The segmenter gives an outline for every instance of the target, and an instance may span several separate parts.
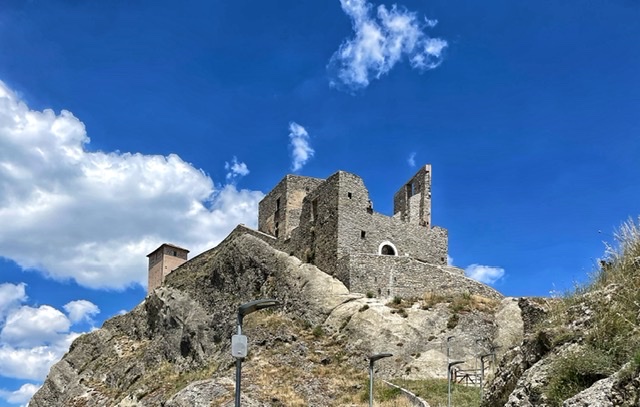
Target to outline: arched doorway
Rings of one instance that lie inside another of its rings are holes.
[[[378,252],[379,256],[380,255],[398,256],[398,252],[394,244],[388,241],[384,241],[379,245]]]

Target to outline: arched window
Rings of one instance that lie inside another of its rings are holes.
[[[379,255],[384,255],[397,256],[398,251],[397,250],[394,244],[388,241],[384,241],[379,245],[378,252]]]
[[[384,245],[381,249],[381,254],[384,255],[392,255],[392,256],[396,254],[394,248],[389,245]]]

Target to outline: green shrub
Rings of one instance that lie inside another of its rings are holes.
[[[618,369],[612,356],[599,349],[588,347],[558,359],[552,364],[550,379],[548,384],[546,393],[550,401],[554,405],[560,406],[564,400],[571,397],[590,386],[597,381],[607,377]]]
[[[312,333],[314,337],[318,338],[324,335],[324,331],[321,325],[317,325],[313,330]]]
[[[459,320],[459,316],[458,314],[455,314],[451,315],[447,322],[447,328],[450,329],[454,329],[458,324]]]
[[[558,405],[567,398],[627,365],[621,373],[622,378],[632,377],[640,368],[640,337],[637,333],[640,327],[640,224],[630,219],[622,225],[615,234],[615,243],[606,245],[605,259],[600,260],[598,267],[588,283],[577,287],[558,301],[551,302],[552,310],[541,329],[552,328],[557,334],[553,341],[555,345],[568,342],[582,343],[585,348],[564,358],[556,360],[553,364],[549,383],[546,387],[545,392],[552,402]],[[584,330],[566,329],[575,319],[585,317],[589,318]]]

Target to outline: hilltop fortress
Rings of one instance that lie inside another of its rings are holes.
[[[273,247],[314,265],[338,279],[351,291],[378,297],[418,297],[429,291],[441,294],[467,292],[495,298],[503,297],[496,291],[464,276],[463,270],[447,265],[448,235],[446,229],[431,224],[431,165],[425,165],[407,182],[403,184],[394,196],[394,216],[388,216],[375,212],[367,190],[360,176],[339,170],[326,179],[287,174],[259,204],[258,231],[240,224],[231,234],[246,233],[256,236]],[[168,273],[186,261],[187,250],[168,244],[164,244],[149,255],[149,291],[160,286]]]

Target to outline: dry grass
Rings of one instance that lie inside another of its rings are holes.
[[[555,303],[545,328],[552,328],[559,333],[556,343],[572,341],[581,343],[581,349],[574,354],[556,361],[553,366],[551,379],[546,391],[553,404],[560,405],[563,400],[590,386],[597,380],[618,370],[629,361],[634,373],[640,370],[640,218],[637,223],[630,219],[622,225],[615,234],[615,243],[606,246],[605,258],[599,264],[589,283],[578,287]],[[571,324],[578,318],[584,318],[588,311],[590,320],[586,329],[570,329]]]
[[[442,295],[432,292],[425,292],[421,301],[421,308],[426,310],[432,308],[438,304],[446,303],[453,312],[467,312],[475,310],[482,312],[490,313],[494,313],[500,301],[474,294],[464,293],[456,295]]]
[[[246,322],[245,331],[248,336],[255,337],[258,332],[268,332],[268,337],[281,339],[265,345],[252,345],[248,360],[243,366],[243,381],[256,399],[275,406],[342,405],[349,405],[350,395],[359,390],[367,375],[365,364],[358,368],[348,363],[343,343],[336,338],[325,333],[319,335],[316,329],[273,312]]]

